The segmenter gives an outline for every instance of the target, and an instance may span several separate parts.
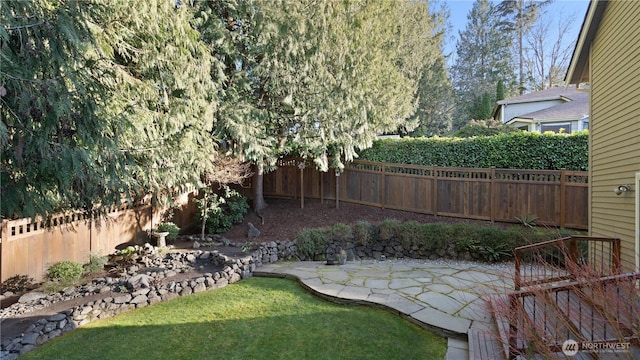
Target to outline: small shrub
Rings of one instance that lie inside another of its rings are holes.
[[[400,225],[399,220],[391,219],[386,219],[378,224],[379,234],[379,239],[383,241],[388,241],[392,239],[397,237]]]
[[[15,275],[2,282],[0,289],[0,293],[8,292],[8,291],[16,293],[32,288],[34,283],[34,279],[26,275]]]
[[[80,279],[84,272],[83,265],[69,260],[65,260],[54,264],[49,267],[46,274],[47,278],[54,281],[58,281],[67,283],[76,281]]]
[[[397,236],[399,237],[404,248],[410,248],[411,246],[420,242],[421,232],[421,224],[415,221],[408,221],[398,225],[397,230]]]
[[[137,262],[140,257],[140,253],[142,249],[140,246],[137,245],[133,246],[129,246],[125,248],[117,250],[114,254],[110,256],[110,261],[113,266],[110,271],[113,272],[125,272],[126,268],[137,263]]]
[[[431,223],[427,224],[423,224],[420,226],[419,233],[420,235],[416,243],[421,250],[428,251],[432,252],[445,247],[445,244],[447,244],[447,240],[448,226],[442,224],[436,223]]]
[[[519,217],[515,217],[515,219],[519,221],[523,226],[530,227],[535,227],[536,225],[536,221],[538,220],[538,216],[531,214],[527,214],[529,215],[523,215]]]
[[[343,242],[349,241],[351,240],[353,236],[353,232],[351,228],[351,226],[341,223],[335,223],[331,228],[331,237],[335,240],[337,240]]]
[[[104,267],[108,260],[108,256],[99,256],[94,254],[90,254],[88,263],[84,264],[83,267],[85,272],[88,273],[96,273],[101,271],[105,268]]]
[[[369,222],[365,221],[358,221],[353,225],[352,229],[355,242],[358,244],[365,246],[372,244],[375,238],[375,227],[370,224]]]
[[[296,242],[299,253],[301,254],[303,258],[309,258],[317,261],[319,256],[323,256],[324,252],[330,241],[330,237],[329,235],[330,229],[324,228],[317,228],[313,229],[305,229],[296,236]]]
[[[249,208],[246,198],[236,191],[226,186],[223,189],[222,194],[209,194],[198,202],[198,221],[202,223],[203,213],[206,221],[206,228],[209,233],[221,233],[229,231],[233,225],[242,222]]]
[[[172,241],[176,239],[179,233],[180,229],[177,225],[172,222],[164,222],[159,225],[156,231],[157,232],[166,232],[170,233],[166,236],[166,241]]]

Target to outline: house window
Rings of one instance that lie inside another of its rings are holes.
[[[587,118],[586,120],[582,120],[582,130],[586,130],[589,129],[589,121]]]
[[[546,132],[563,133],[571,134],[572,130],[571,129],[571,123],[567,122],[565,123],[557,123],[545,124],[541,124],[541,131],[542,133]]]

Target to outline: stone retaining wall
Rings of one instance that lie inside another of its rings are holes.
[[[94,279],[90,284],[65,289],[55,294],[29,293],[22,297],[21,301],[1,311],[0,318],[6,318],[38,310],[57,302],[109,292],[115,292],[115,296],[108,296],[67,310],[41,320],[32,325],[20,336],[6,341],[0,344],[0,359],[12,360],[41,344],[66,332],[84,325],[94,320],[106,318],[131,310],[170,300],[177,297],[222,287],[248,277],[262,264],[276,262],[280,260],[312,260],[298,254],[296,243],[288,240],[259,244],[256,250],[244,257],[232,258],[215,251],[197,250],[182,252],[159,253],[158,248],[146,244],[139,265],[130,266],[119,278],[104,278]],[[349,261],[370,258],[381,260],[388,258],[428,258],[432,259],[445,258],[470,260],[474,258],[468,253],[457,254],[452,248],[440,253],[424,254],[414,249],[404,249],[400,243],[379,244],[370,246],[357,246],[352,243],[336,242],[329,244],[324,254],[328,257],[342,249],[346,249]],[[181,281],[170,281],[171,277],[187,272],[205,261],[224,268],[214,273],[207,273]],[[229,244],[229,246],[244,246],[244,244]]]
[[[282,259],[294,259],[296,250],[295,242],[287,241],[281,242],[277,241],[259,245],[257,250],[244,257],[232,258],[220,253],[203,250],[197,250],[185,252],[173,252],[162,255],[154,248],[149,245],[144,245],[145,255],[141,260],[143,267],[135,265],[128,268],[127,273],[118,278],[99,278],[86,285],[66,289],[54,294],[30,293],[22,297],[21,301],[1,311],[0,318],[6,318],[38,310],[57,302],[109,292],[115,292],[114,296],[109,296],[75,307],[38,321],[30,326],[21,336],[6,341],[0,344],[0,359],[12,360],[53,338],[84,325],[94,320],[106,318],[125,312],[182,296],[222,287],[251,276],[257,267],[264,263],[275,262]],[[181,281],[170,281],[172,276],[189,271],[202,262],[210,262],[224,267],[221,271],[206,274]]]
[[[349,261],[355,260],[368,259],[382,260],[396,258],[423,259],[436,260],[441,259],[462,260],[467,261],[478,260],[482,257],[478,253],[462,252],[456,251],[454,244],[450,244],[445,248],[441,248],[430,251],[422,250],[415,246],[408,248],[404,246],[400,240],[393,239],[388,241],[375,243],[366,245],[356,244],[352,241],[342,241],[336,240],[328,244],[322,253],[317,253],[313,255],[298,254],[299,260],[304,261],[318,260],[335,256],[341,249],[345,250]]]

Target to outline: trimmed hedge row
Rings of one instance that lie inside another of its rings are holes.
[[[401,223],[396,220],[389,219],[375,225],[362,221],[350,226],[339,223],[329,227],[306,229],[299,233],[296,238],[298,257],[303,260],[323,260],[330,257],[340,249],[354,250],[359,257],[377,252],[382,255],[391,253],[396,257],[425,258],[433,259],[442,258],[450,258],[470,260],[481,260],[491,262],[510,260],[513,256],[513,250],[517,247],[563,237],[578,233],[569,230],[519,226],[499,227],[464,224],[420,223],[413,221]]]
[[[469,138],[416,138],[384,139],[375,141],[372,148],[364,150],[359,154],[360,159],[372,161],[429,166],[485,168],[527,169],[554,170],[565,169],[569,170],[584,171],[588,169],[588,132],[584,131],[571,135],[529,132],[521,132]]]

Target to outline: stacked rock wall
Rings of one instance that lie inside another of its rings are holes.
[[[290,241],[260,244],[250,255],[237,258],[232,258],[218,252],[202,250],[182,252],[171,252],[160,256],[155,248],[145,245],[145,256],[140,260],[141,266],[137,265],[130,266],[118,279],[110,277],[95,279],[89,284],[77,287],[71,287],[54,294],[30,293],[24,296],[21,301],[1,311],[0,318],[6,318],[42,309],[56,302],[103,294],[98,300],[88,302],[40,320],[33,324],[20,336],[3,342],[0,346],[0,359],[12,360],[51,339],[59,336],[63,333],[80,327],[94,320],[106,318],[128,311],[166,301],[182,296],[222,287],[251,276],[259,264],[274,262],[283,259],[294,259],[296,250],[295,243]],[[181,281],[174,281],[170,279],[180,273],[188,273],[204,261],[223,268],[216,272],[200,274]]]

